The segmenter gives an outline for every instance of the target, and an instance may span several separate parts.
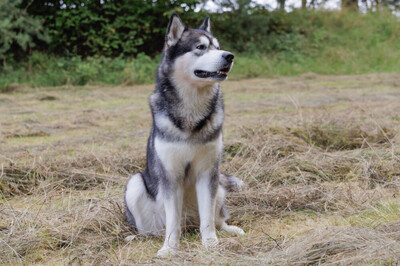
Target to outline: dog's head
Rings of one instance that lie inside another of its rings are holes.
[[[197,29],[187,28],[176,14],[172,14],[167,30],[164,48],[164,57],[175,81],[179,83],[187,83],[193,86],[204,86],[225,80],[233,65],[234,54],[220,49],[217,39],[211,34],[209,17],[206,17],[201,26]]]

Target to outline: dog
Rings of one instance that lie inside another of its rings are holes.
[[[234,55],[230,52],[221,50],[217,39],[210,33],[210,17],[206,17],[199,29],[192,29],[185,26],[177,14],[172,14],[166,34],[162,60],[157,70],[155,90],[149,98],[153,122],[147,146],[147,161],[145,171],[134,174],[128,181],[124,195],[127,221],[140,235],[165,235],[164,246],[156,253],[160,257],[166,257],[176,254],[179,250],[179,241],[182,230],[195,227],[200,228],[202,243],[207,249],[215,247],[218,243],[216,228],[238,235],[245,234],[240,227],[227,225],[226,221],[229,217],[225,204],[225,197],[228,192],[239,190],[243,182],[236,177],[219,173],[219,167],[223,145],[222,132],[224,113],[223,101],[220,83],[225,80],[233,65]]]

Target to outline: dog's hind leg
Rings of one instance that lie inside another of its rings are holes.
[[[131,227],[131,228],[136,230],[136,223],[133,215],[129,209],[126,202],[126,196],[125,198],[125,202],[126,218],[128,223]]]
[[[126,197],[124,197],[125,201],[125,212],[127,221],[130,227],[136,231],[136,223],[134,218],[126,203]],[[127,242],[130,242],[136,238],[136,235],[130,235],[125,238],[126,243]]]
[[[143,180],[142,173],[137,173],[132,176],[128,182],[125,193],[126,215],[127,220],[130,226],[140,234],[147,235],[161,235],[162,233],[164,221],[164,210],[161,203],[160,205],[156,200],[151,198],[148,194]],[[134,237],[129,237],[125,240],[129,241]]]

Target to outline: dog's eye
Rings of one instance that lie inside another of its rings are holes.
[[[199,45],[195,48],[201,50],[205,50],[207,48],[206,45],[200,44],[202,45]]]

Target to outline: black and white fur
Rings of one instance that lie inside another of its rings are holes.
[[[220,49],[217,39],[210,33],[210,21],[208,16],[198,30],[185,27],[176,13],[171,17],[166,36],[162,61],[157,71],[156,89],[150,97],[150,104],[152,112],[153,124],[147,146],[147,166],[145,171],[133,175],[127,183],[125,197],[127,221],[142,235],[165,235],[164,246],[157,252],[158,256],[165,257],[176,253],[179,249],[179,241],[182,227],[187,228],[193,226],[199,226],[203,245],[207,248],[215,247],[217,243],[216,228],[235,234],[244,234],[243,230],[235,226],[226,225],[228,214],[224,204],[226,193],[240,188],[242,183],[238,178],[219,173],[219,165],[223,146],[222,141],[222,129],[224,114],[222,95],[219,83],[225,79],[233,64],[233,54]]]

